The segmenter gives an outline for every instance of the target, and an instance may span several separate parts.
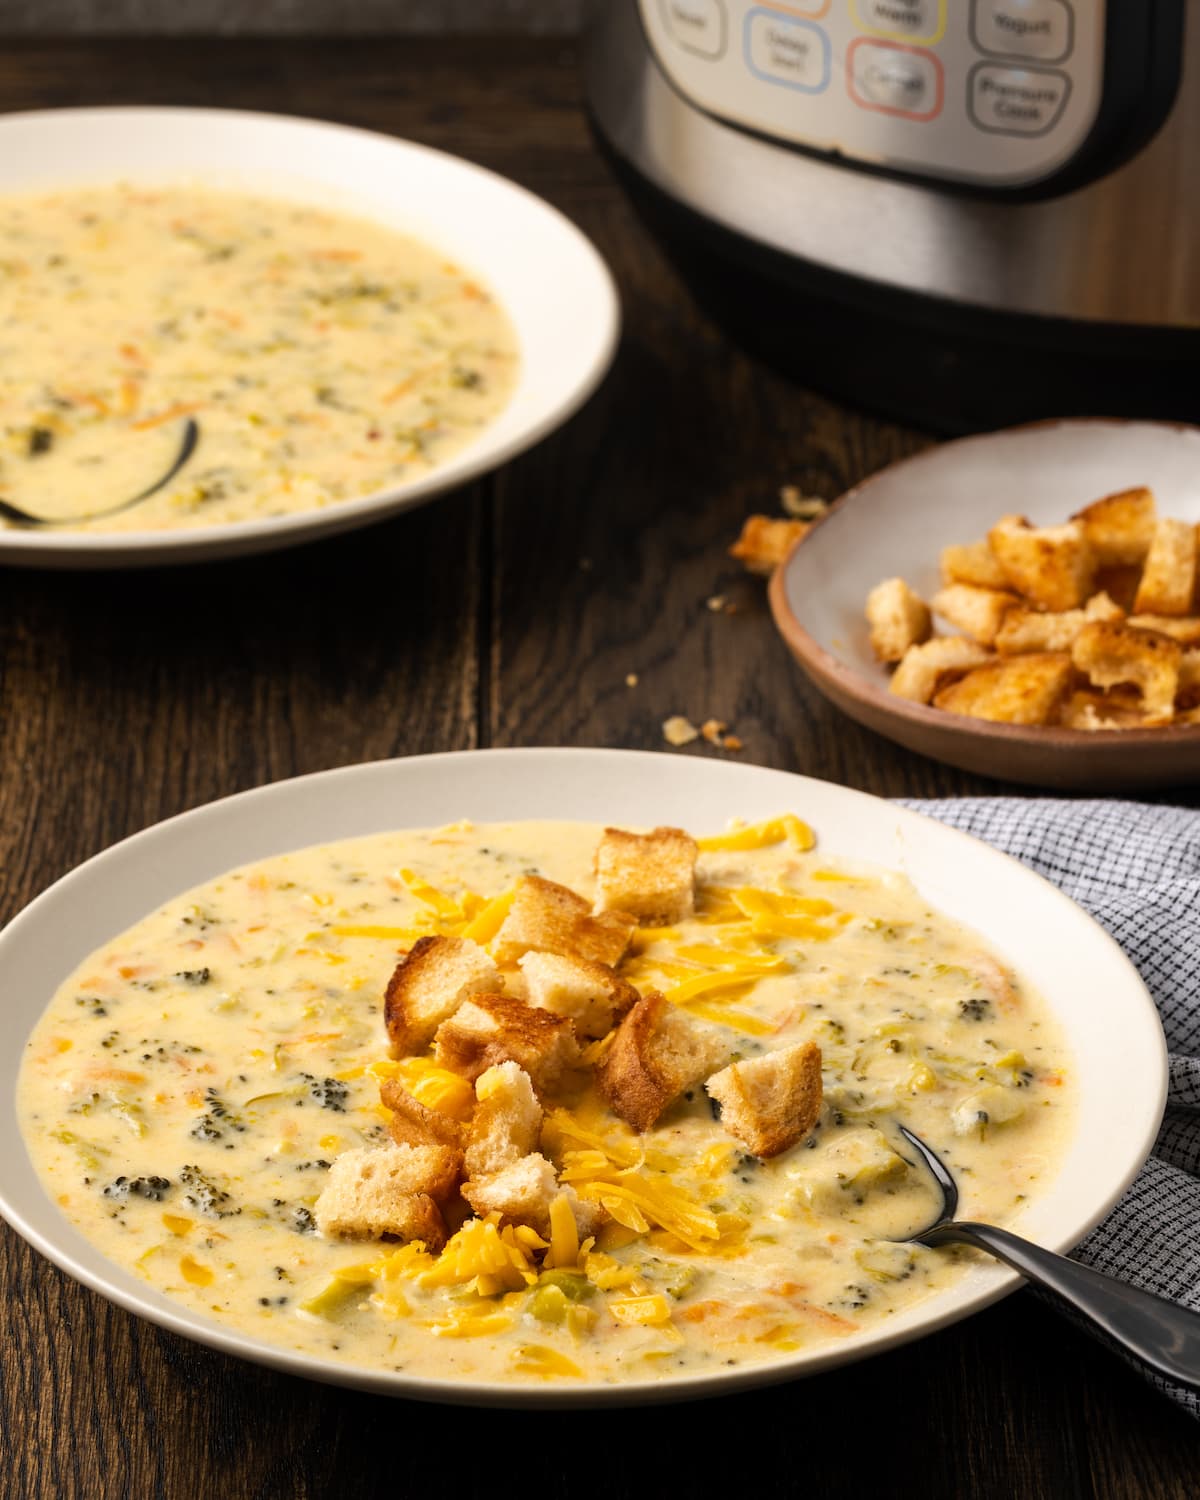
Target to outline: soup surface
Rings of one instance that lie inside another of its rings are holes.
[[[660,1379],[767,1361],[858,1335],[964,1274],[969,1256],[895,1242],[930,1221],[938,1197],[895,1133],[900,1120],[931,1141],[959,1176],[965,1216],[1009,1223],[1052,1180],[1071,1130],[1075,1086],[1061,1036],[1043,1001],[971,933],[932,909],[902,875],[836,861],[793,816],[699,840],[695,915],[668,929],[639,927],[619,972],[641,991],[658,990],[741,1060],[801,1041],[820,1045],[825,1098],[815,1130],[781,1155],[759,1160],[723,1127],[702,1086],[690,1088],[642,1135],[617,1118],[586,1074],[546,1103],[541,1148],[577,1194],[604,1212],[595,1235],[567,1248],[496,1220],[447,1211],[450,1242],[438,1253],[411,1242],[331,1239],[318,1230],[313,1209],[339,1153],[389,1142],[380,1080],[395,1078],[428,1107],[469,1118],[474,1091],[427,1054],[389,1058],[382,995],[397,960],[421,935],[442,933],[492,943],[514,883],[535,872],[592,899],[597,826],[532,822],[397,832],[289,853],[230,873],[173,901],[89,957],[58,990],[26,1047],[18,1099],[26,1144],[47,1188],[71,1222],[113,1261],[194,1310],[267,1343],[384,1371],[512,1384]]]
[[[108,518],[77,522],[81,529],[115,531],[205,526],[308,511],[364,496],[422,475],[456,453],[500,412],[514,388],[518,363],[517,339],[505,313],[488,290],[431,247],[372,222],[300,203],[177,185],[159,189],[118,185],[0,199],[0,497],[47,519],[79,518],[113,507],[158,485],[178,461],[194,423],[195,449],[170,479],[141,503]]]

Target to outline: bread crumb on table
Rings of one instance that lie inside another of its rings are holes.
[[[829,509],[829,502],[823,498],[804,494],[797,485],[785,485],[780,488],[779,497],[781,507],[787,516],[796,519],[812,521]]]
[[[692,742],[699,738],[700,732],[684,715],[673,715],[664,721],[662,728],[663,738],[670,744],[676,746],[682,746]]]
[[[794,543],[804,536],[810,528],[811,522],[784,517],[774,518],[760,514],[753,514],[746,519],[739,537],[729,549],[729,555],[742,562],[748,571],[768,577],[782,561]]]

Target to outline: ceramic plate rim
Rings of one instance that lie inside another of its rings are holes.
[[[588,279],[598,325],[592,346],[584,351],[576,377],[528,423],[501,442],[488,442],[488,427],[475,440],[425,476],[320,510],[177,531],[161,530],[89,533],[66,530],[47,532],[0,528],[0,563],[21,567],[98,568],[177,564],[258,553],[299,544],[364,526],[416,508],[499,468],[541,442],[580,410],[600,386],[613,362],[621,333],[621,304],[613,274],[593,242],[560,209],[518,183],[467,158],[382,131],[304,115],[209,106],[124,104],[23,110],[0,115],[0,140],[7,130],[48,122],[76,121],[83,130],[93,121],[170,119],[181,126],[218,118],[253,130],[260,127],[314,131],[342,141],[348,151],[372,143],[393,148],[398,156],[432,163],[464,182],[472,179],[502,193],[534,223],[540,218],[547,234],[560,236],[559,249],[574,257],[580,273]],[[487,257],[483,249],[476,266],[486,278]]]
[[[179,813],[101,850],[44,889],[0,931],[0,980],[26,960],[64,976],[81,956],[47,956],[38,932],[98,882],[116,890],[123,870],[137,872],[164,852],[216,830],[220,842],[245,849],[222,867],[266,856],[255,840],[295,804],[307,808],[310,825],[324,817],[318,805],[395,787],[403,798],[404,783],[431,776],[458,786],[474,775],[481,789],[496,777],[514,800],[551,798],[545,816],[584,816],[559,810],[576,795],[581,776],[596,786],[633,787],[648,780],[659,794],[695,781],[698,799],[720,804],[720,823],[770,789],[772,804],[817,799],[850,824],[862,816],[872,842],[890,825],[901,841],[929,839],[960,857],[965,853],[1037,894],[1040,910],[1049,902],[1091,936],[1097,960],[1123,974],[1130,1036],[1156,1074],[1138,1100],[1123,1165],[1100,1188],[1088,1184],[1088,1209],[1051,1243],[1065,1251],[1106,1215],[1140,1169],[1152,1146],[1165,1105],[1167,1076],[1166,1042],[1153,1001],[1130,962],[1095,920],[1050,883],[984,842],[908,808],[827,781],[753,765],[644,751],[538,747],[447,752],[344,766],[268,783]],[[0,1216],[35,1249],[74,1279],[139,1317],[215,1350],[303,1378],[406,1398],[457,1405],[546,1408],[615,1406],[692,1400],[790,1381],[871,1356],[936,1331],[992,1303],[1022,1284],[1016,1274],[992,1264],[972,1274],[969,1295],[940,1294],[921,1303],[915,1320],[907,1314],[853,1341],[762,1365],[657,1381],[553,1387],[505,1387],[489,1381],[462,1382],[367,1369],[279,1349],[193,1313],[152,1290],[89,1247],[44,1191],[23,1148],[0,1160]],[[14,1021],[15,1005],[0,1017],[0,1037],[9,1028],[12,1061],[3,1063],[3,1105],[18,1136],[13,1087],[26,1039],[48,996],[37,994]],[[209,854],[210,875],[191,873],[174,879],[159,900],[218,873]],[[299,848],[319,840],[301,834],[271,848]],[[380,819],[377,827],[420,826],[410,818],[405,824]],[[49,1210],[49,1232],[35,1222]],[[495,817],[533,816],[499,809]],[[192,848],[185,856],[194,869],[199,857]],[[363,829],[347,826],[341,836],[355,836]],[[157,865],[151,883],[163,889]],[[645,793],[632,791],[631,806]]]
[[[845,508],[881,482],[887,483],[900,470],[938,462],[946,450],[1037,430],[1090,425],[1129,425],[1124,418],[1085,417],[1042,420],[949,440],[890,463],[845,491],[815,520],[809,532],[791,545],[767,585],[770,605],[777,628],[794,651],[802,667],[820,688],[830,681],[849,696],[876,709],[884,717],[939,732],[941,738],[975,744],[985,739],[1031,746],[1057,746],[1094,761],[1108,760],[1119,747],[1200,744],[1200,725],[1173,725],[1158,729],[1131,728],[1108,734],[1051,726],[1040,728],[969,719],[890,695],[884,682],[877,682],[831,653],[812,636],[792,607],[788,587],[788,571],[806,543]],[[1200,426],[1181,422],[1138,420],[1139,426],[1200,433]]]

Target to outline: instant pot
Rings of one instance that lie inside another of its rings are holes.
[[[1117,415],[1200,420],[1200,0],[593,0],[584,32],[587,101],[598,137],[640,210],[708,312],[751,351],[837,397],[946,433],[1059,415]]]

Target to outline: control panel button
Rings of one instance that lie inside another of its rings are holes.
[[[1073,47],[1074,16],[1068,0],[974,0],[972,19],[974,41],[980,50],[990,53],[1057,63],[1067,58]]]
[[[1039,136],[1051,130],[1063,113],[1070,93],[1071,81],[1066,74],[1051,70],[1009,67],[992,64],[979,64],[971,72],[968,83],[968,107],[971,118],[978,127],[991,132],[1020,136]]]
[[[745,51],[747,66],[760,79],[810,93],[819,93],[829,86],[831,71],[831,47],[827,34],[817,25],[784,13],[761,7],[748,12],[745,24]]]
[[[853,99],[861,107],[924,121],[933,119],[941,112],[944,92],[944,77],[940,62],[935,54],[922,49],[859,37],[852,43],[847,55],[848,86]]]
[[[727,25],[723,0],[658,0],[664,24],[670,36],[679,46],[692,53],[714,59],[722,55],[726,47]]]
[[[851,0],[851,9],[854,20],[860,29],[882,37],[925,45],[932,45],[941,39],[946,26],[946,0]]]

